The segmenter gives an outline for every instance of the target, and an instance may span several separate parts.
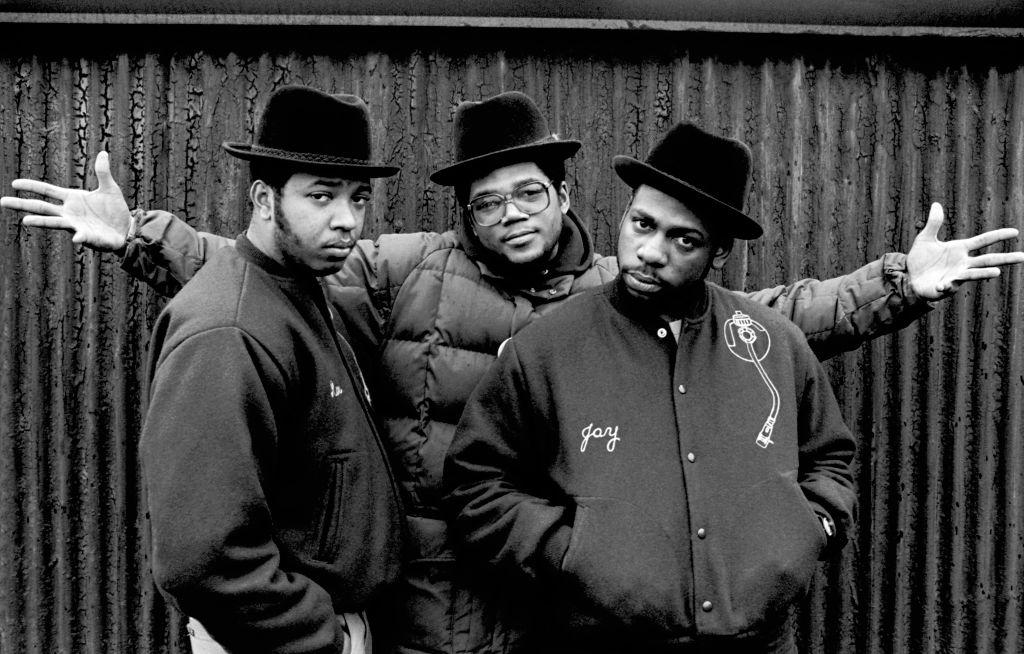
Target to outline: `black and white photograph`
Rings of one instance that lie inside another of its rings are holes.
[[[762,3],[751,0],[292,0],[0,0],[0,654],[1024,654],[1024,214],[1024,4],[1019,0],[802,0]]]

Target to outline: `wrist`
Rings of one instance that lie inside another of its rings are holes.
[[[129,211],[129,217],[125,232],[123,236],[123,243],[114,251],[122,257],[126,252],[129,243],[135,238],[138,224],[138,218],[137,211]]]

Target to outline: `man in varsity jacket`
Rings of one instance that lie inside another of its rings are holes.
[[[818,560],[839,550],[853,522],[855,497],[850,468],[855,447],[824,372],[800,331],[778,313],[704,280],[710,270],[723,266],[734,238],[754,239],[762,228],[742,212],[751,163],[747,146],[685,124],[676,126],[652,151],[646,162],[618,156],[614,167],[635,192],[620,226],[618,277],[514,335],[467,404],[448,455],[444,481],[455,532],[470,557],[537,582],[519,604],[534,611],[533,651],[563,652],[795,651],[788,610],[807,590]]]
[[[140,444],[153,540],[152,569],[156,583],[191,619],[189,629],[194,654],[271,653],[364,654],[371,641],[366,612],[398,578],[403,524],[398,487],[391,471],[357,361],[327,302],[320,278],[339,269],[358,238],[370,198],[370,178],[393,175],[398,169],[370,162],[369,112],[360,98],[349,95],[332,96],[307,87],[285,86],[270,97],[255,143],[225,143],[227,153],[251,162],[253,214],[248,228],[231,247],[222,248],[167,306],[154,325],[150,356],[150,401]]]

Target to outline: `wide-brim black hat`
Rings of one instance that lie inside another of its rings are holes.
[[[455,162],[436,171],[429,176],[433,182],[443,185],[455,185],[480,176],[500,167],[525,161],[548,160],[564,160],[574,155],[583,144],[575,140],[563,140],[549,131],[547,122],[532,99],[520,92],[506,92],[478,102],[466,101],[456,106],[453,128]]]
[[[371,161],[371,139],[369,110],[364,101],[357,96],[349,94],[329,94],[306,86],[291,85],[280,88],[270,96],[258,127],[254,143],[224,142],[222,147],[230,154],[244,160],[272,160],[358,178],[388,177],[398,173],[398,168]]]
[[[654,147],[644,162],[622,155],[614,157],[613,166],[620,178],[633,189],[646,184],[686,203],[714,228],[731,237],[750,240],[760,237],[763,231],[759,224],[742,211],[750,182],[751,154],[749,147],[740,141],[711,134],[690,123],[680,123],[673,127]]]

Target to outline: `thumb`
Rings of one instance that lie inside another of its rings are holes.
[[[120,189],[110,173],[109,157],[107,151],[102,151],[97,154],[94,167],[97,177],[99,190],[103,192],[114,192]]]
[[[925,226],[918,235],[918,238],[934,241],[937,240],[938,234],[944,222],[944,212],[941,204],[934,201],[931,205],[929,215]]]

